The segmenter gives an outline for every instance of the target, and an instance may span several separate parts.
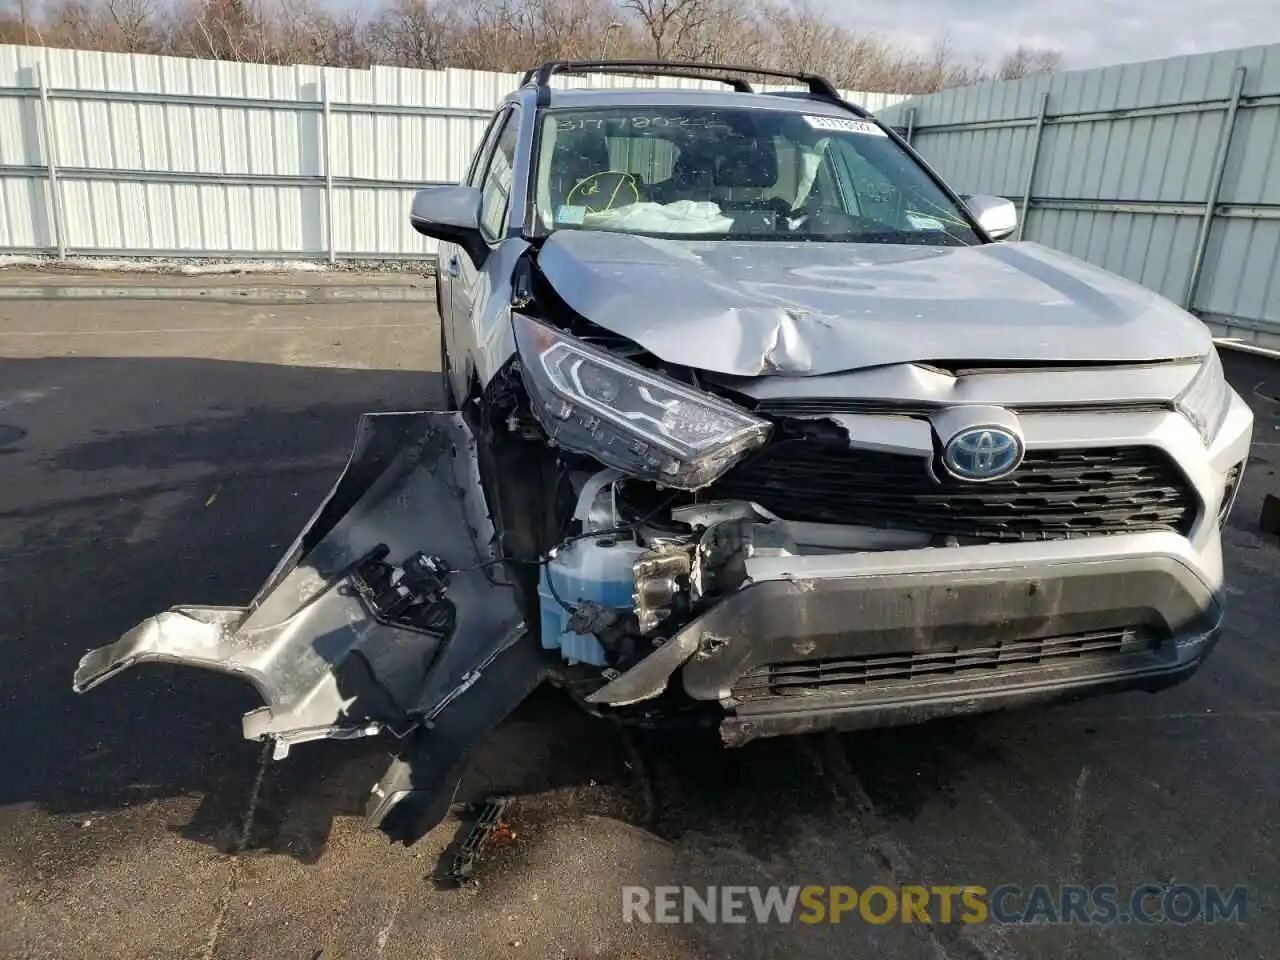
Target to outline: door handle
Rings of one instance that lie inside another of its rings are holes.
[[[453,278],[460,277],[460,260],[456,255],[447,260],[446,269],[447,275]]]

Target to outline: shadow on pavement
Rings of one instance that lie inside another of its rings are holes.
[[[70,675],[85,649],[108,642],[143,618],[178,602],[245,603],[310,515],[343,467],[361,412],[436,406],[439,389],[436,374],[349,370],[188,359],[90,359],[0,360],[0,383],[20,394],[25,383],[62,385],[48,399],[0,411],[0,420],[25,432],[8,446],[0,492],[0,570],[9,602],[0,609],[0,689],[6,736],[0,739],[0,807],[33,802],[57,814],[136,807],[158,798],[197,795],[204,798],[187,834],[221,846],[231,843],[260,749],[239,738],[239,715],[259,704],[255,692],[237,680],[197,671],[142,668],[79,697],[71,692]],[[311,801],[342,804],[353,798],[320,794]]]
[[[243,681],[199,670],[142,665],[80,696],[71,691],[72,672],[85,650],[109,642],[146,617],[178,603],[241,605],[250,598],[337,479],[349,454],[361,413],[435,408],[442,394],[437,373],[355,370],[193,359],[60,358],[0,361],[0,380],[9,396],[25,396],[43,384],[59,384],[57,393],[0,410],[3,476],[0,480],[0,578],[8,601],[0,609],[0,715],[6,728],[0,747],[0,828],[26,829],[12,818],[31,805],[56,816],[48,842],[0,852],[0,861],[25,856],[29,867],[50,848],[97,842],[99,854],[132,842],[138,831],[169,829],[225,852],[234,849],[279,853],[313,863],[325,848],[335,816],[362,815],[370,787],[385,770],[393,744],[388,739],[302,744],[263,778],[251,835],[240,835],[262,748],[240,737],[240,715],[262,703]],[[502,731],[463,787],[478,795],[495,790],[518,792],[620,781],[625,775],[611,728],[592,720],[555,693],[539,691]],[[189,815],[154,814],[152,823],[76,833],[80,817],[134,811],[175,798],[195,799]],[[556,729],[554,751],[548,749],[547,725]]]

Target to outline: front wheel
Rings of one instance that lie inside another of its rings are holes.
[[[440,271],[438,263],[435,274],[435,288],[437,313],[439,322],[439,360],[440,376],[442,381],[443,405],[443,410],[447,412],[457,411],[459,406],[453,394],[449,374],[448,355],[445,336],[445,322]]]
[[[443,384],[442,390],[443,394],[443,409],[448,412],[458,411],[460,407],[453,393],[451,379],[449,373],[449,366],[447,349],[444,330],[443,320],[440,326],[440,344],[439,348],[440,356],[440,374]]]

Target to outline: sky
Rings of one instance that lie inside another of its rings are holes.
[[[1197,0],[891,0],[825,0],[835,17],[849,26],[926,49],[939,33],[948,31],[955,51],[965,57],[980,57],[991,63],[1019,45],[1057,49],[1064,54],[1064,68],[1076,69],[1270,43],[1280,42],[1280,0],[1219,0],[1215,4]]]

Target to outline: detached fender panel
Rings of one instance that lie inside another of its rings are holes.
[[[324,738],[346,739],[388,730],[400,737],[433,721],[473,687],[482,673],[526,634],[513,589],[495,553],[497,542],[480,481],[474,438],[460,414],[417,412],[364,415],[352,455],[336,485],[247,608],[179,606],[146,620],[113,644],[88,652],[75,672],[74,689],[83,692],[138,663],[182,664],[239,676],[254,685],[266,706],[243,717],[246,738],[275,740],[277,758],[286,755],[291,744]]]

